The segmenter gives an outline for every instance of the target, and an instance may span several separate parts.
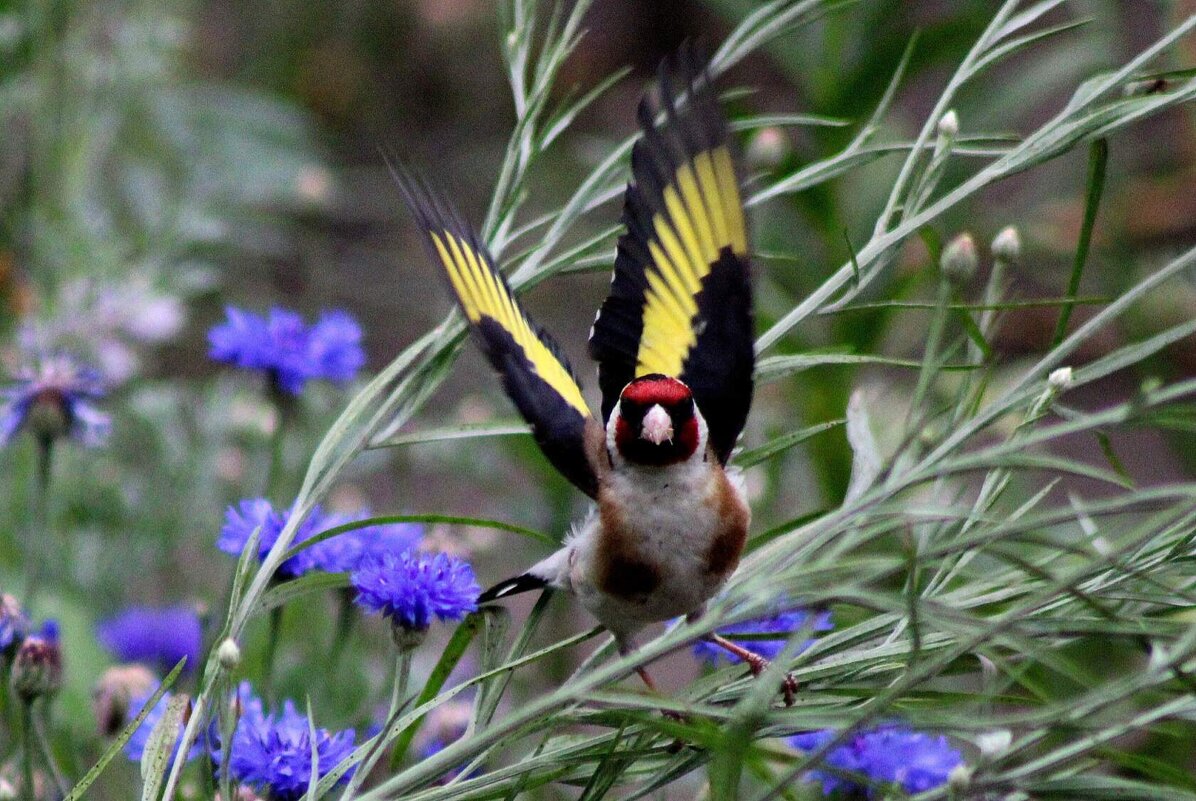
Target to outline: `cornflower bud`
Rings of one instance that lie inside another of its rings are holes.
[[[771,170],[781,165],[791,150],[789,140],[783,129],[776,126],[767,126],[756,131],[749,142],[746,153],[749,164],[758,169]]]
[[[951,240],[943,251],[940,264],[943,273],[952,283],[961,284],[971,279],[975,274],[978,264],[977,252],[973,238],[969,233],[961,233]]]
[[[938,133],[942,136],[953,139],[958,134],[960,126],[958,114],[954,109],[950,109],[940,119],[937,126]]]
[[[148,668],[139,664],[129,664],[110,667],[102,674],[93,691],[92,706],[99,733],[104,736],[113,736],[122,728],[127,718],[132,700],[147,695],[156,686],[157,681]]]
[[[953,110],[949,110],[940,119],[937,125],[938,134],[934,149],[934,156],[937,161],[945,156],[953,145],[959,131],[959,119],[957,113]]]
[[[1065,366],[1056,369],[1049,374],[1048,379],[1048,383],[1051,388],[1057,392],[1061,392],[1067,390],[1073,384],[1073,369],[1069,366]]]
[[[1014,226],[1007,226],[995,236],[991,244],[991,250],[994,257],[1007,263],[1016,263],[1020,257],[1021,251],[1020,234]]]
[[[217,657],[220,664],[225,670],[230,671],[234,670],[239,666],[241,659],[241,651],[236,641],[231,638],[226,638],[220,644],[217,651]]]
[[[11,680],[13,690],[26,705],[39,698],[54,695],[62,686],[62,659],[58,641],[58,624],[54,621],[46,621],[40,633],[28,635],[17,650],[13,663]]]

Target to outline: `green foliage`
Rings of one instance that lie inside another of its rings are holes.
[[[750,177],[748,203],[758,217],[760,310],[757,420],[735,462],[762,485],[752,540],[739,570],[700,620],[675,623],[627,656],[574,619],[554,630],[563,602],[546,592],[522,623],[492,609],[465,618],[409,694],[410,654],[399,656],[393,698],[382,728],[308,790],[308,799],[652,798],[669,789],[713,799],[819,797],[801,777],[861,728],[895,718],[963,744],[968,771],[920,798],[1189,798],[1196,630],[1191,621],[1196,482],[1139,480],[1117,433],[1193,432],[1193,378],[1149,380],[1162,353],[1196,334],[1196,322],[1164,320],[1092,354],[1099,337],[1163,295],[1191,283],[1196,249],[1172,250],[1103,295],[1079,295],[1101,250],[1097,210],[1115,180],[1109,160],[1135,125],[1186,106],[1196,97],[1196,77],[1164,65],[1196,27],[1191,16],[1119,63],[1107,64],[1101,36],[1060,1],[957,4],[946,22],[913,36],[870,36],[900,4],[809,0],[710,0],[731,26],[712,56],[718,75],[765,51],[821,113],[741,113],[732,126],[747,139],[765,128],[801,128],[808,159],[791,153]],[[92,18],[37,3],[18,22],[14,66],[2,72],[0,116],[29,119],[34,178],[11,204],[0,247],[21,252],[51,305],[88,251],[97,254],[86,273],[121,277],[135,262],[172,293],[193,293],[221,250],[249,248],[296,203],[296,177],[319,165],[308,142],[309,120],[290,106],[249,91],[182,81],[179,52],[158,27],[171,17],[137,6],[119,21],[152,41],[104,56],[77,45]],[[400,522],[497,530],[511,542],[551,548],[556,535],[480,513],[386,514],[336,527],[296,544],[302,521],[368,459],[401,459],[430,443],[463,450],[528,433],[518,421],[449,425],[423,414],[461,355],[465,327],[455,311],[403,349],[332,418],[328,398],[305,399],[307,424],[329,424],[302,467],[290,522],[259,563],[255,536],[239,559],[197,680],[181,751],[206,733],[211,722],[229,732],[228,691],[258,665],[223,666],[214,649],[228,638],[257,652],[266,619],[289,604],[303,609],[305,628],[322,614],[318,598],[346,589],[345,574],[315,574],[279,584],[278,566],[306,548],[364,526]],[[583,35],[591,1],[500,3],[500,45],[515,116],[480,231],[518,293],[608,267],[633,136],[612,142],[558,207],[529,215],[529,197],[584,113],[627,77],[619,70],[572,94],[557,86]],[[128,528],[128,542],[209,541],[226,488],[210,474],[220,444],[240,438],[264,452],[266,427],[228,420],[225,383],[200,396],[206,411],[186,412],[179,390],[144,381],[127,393],[136,444],[68,465],[80,484],[63,490],[61,518],[99,494],[107,531]],[[1046,298],[1020,297],[995,263],[981,292],[939,271],[939,252],[992,186],[1068,164],[1087,148],[1090,158],[1070,272]],[[643,694],[623,683],[635,671],[724,626],[765,616],[781,603],[834,611],[837,627],[803,650],[808,632],[794,632],[780,659],[755,680],[739,666],[712,669],[666,697]],[[1007,360],[995,345],[1003,318],[1046,306],[1056,334],[1039,353]],[[405,756],[437,708],[472,698],[466,734],[421,760]],[[892,116],[910,76],[950,66],[945,83],[912,137]],[[185,761],[165,773],[164,733],[146,758],[144,798],[183,797]],[[806,755],[784,746],[783,736],[828,727],[839,734]],[[1014,104],[1050,106],[1026,132],[1009,134]],[[342,698],[350,677],[311,678],[313,696]],[[802,682],[798,705],[781,708],[776,698],[787,668]],[[131,723],[70,796],[83,794],[133,730]],[[17,450],[4,461],[17,476],[32,467],[32,451]],[[13,529],[30,517],[22,501],[0,518]],[[165,489],[146,474],[166,464],[179,479]],[[794,486],[799,458],[814,462],[807,485]],[[1169,80],[1147,93],[1134,86],[1165,71]],[[732,109],[753,102],[723,81]],[[79,717],[84,689],[73,687],[65,701]],[[68,140],[53,133],[64,116],[79,134]],[[143,498],[168,510],[146,519]],[[64,589],[73,610],[86,589]],[[89,99],[111,112],[88,115]]]

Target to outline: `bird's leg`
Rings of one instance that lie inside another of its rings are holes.
[[[634,669],[648,689],[653,693],[659,695],[663,695],[652,678],[646,667],[641,665]],[[665,709],[660,709],[661,712],[664,717],[680,722],[685,722],[684,716],[679,713]],[[630,643],[618,642],[618,650],[621,655],[625,656],[633,650],[633,646]]]
[[[723,648],[747,664],[752,675],[756,678],[769,667],[769,660],[715,633],[710,633],[704,639]],[[782,686],[785,705],[792,706],[795,702],[795,697],[799,686],[796,677],[791,673],[786,673]]]

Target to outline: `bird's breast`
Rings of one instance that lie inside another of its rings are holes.
[[[716,463],[696,462],[664,468],[622,471],[611,474],[599,493],[599,525],[588,577],[601,594],[617,599],[633,616],[647,620],[661,620],[695,610],[717,590],[737,565],[747,534],[751,514],[742,494]]]

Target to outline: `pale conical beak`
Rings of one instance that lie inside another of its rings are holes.
[[[641,438],[658,445],[666,441],[671,441],[673,437],[673,428],[671,416],[660,404],[655,404],[648,410],[643,419],[641,430]]]

